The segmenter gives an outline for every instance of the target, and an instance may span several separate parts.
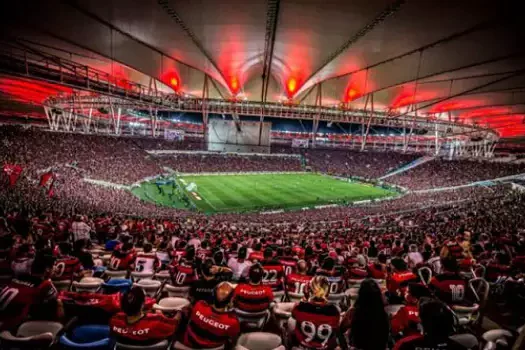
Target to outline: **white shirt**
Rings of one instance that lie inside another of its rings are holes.
[[[73,239],[75,242],[81,239],[90,239],[90,235],[91,227],[85,223],[76,221],[72,223],[71,232],[73,236]]]
[[[227,264],[230,269],[232,270],[233,274],[232,278],[235,280],[239,280],[242,276],[246,275],[246,271],[250,268],[252,264],[249,260],[246,259],[242,262],[238,262],[240,261],[236,258],[230,258]]]
[[[201,246],[201,242],[200,239],[196,238],[193,238],[188,241],[188,245],[193,245],[196,249],[200,247]]]

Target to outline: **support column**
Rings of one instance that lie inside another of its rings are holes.
[[[364,150],[366,145],[371,123],[374,113],[374,94],[372,93],[371,95],[367,95],[367,98],[365,102],[365,111],[366,111],[368,103],[370,99],[370,112],[366,127],[366,130],[363,130],[364,134],[362,137],[361,151],[363,151]],[[364,118],[363,121],[363,129],[365,129],[364,126]]]
[[[322,85],[320,82],[318,85],[316,98],[315,105],[317,112],[314,116],[313,123],[312,132],[311,147],[314,148],[315,146],[315,140],[319,125],[321,111],[320,110],[322,106]]]
[[[202,94],[202,106],[203,128],[203,132],[204,142],[206,146],[208,143],[208,118],[208,114],[207,101],[209,97],[209,87],[208,76],[206,73],[203,85]]]

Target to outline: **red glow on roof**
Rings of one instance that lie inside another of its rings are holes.
[[[462,119],[467,119],[476,118],[494,115],[502,115],[506,113],[510,113],[512,108],[508,107],[488,107],[486,108],[481,108],[461,113],[459,117]]]
[[[182,85],[178,74],[174,71],[170,71],[168,72],[163,74],[161,78],[162,83],[163,82],[176,92],[180,91],[181,85]]]
[[[238,93],[239,89],[239,82],[237,78],[238,77],[233,76],[230,80],[230,87],[233,93],[236,94]]]
[[[344,102],[350,102],[360,97],[361,95],[359,89],[355,86],[352,85],[347,87],[346,92],[343,99]]]
[[[17,100],[22,102],[41,103],[48,98],[59,94],[60,93],[72,93],[72,89],[70,88],[53,84],[31,80],[16,79],[10,78],[0,78],[0,92],[9,95],[13,100]]]
[[[416,90],[413,84],[408,84],[403,87],[401,91],[394,99],[389,106],[394,109],[404,107],[413,104],[425,101],[429,101],[439,97],[439,93],[431,90],[423,91],[416,91]]]
[[[431,113],[438,113],[456,110],[461,109],[465,109],[484,105],[485,101],[477,99],[467,99],[469,100],[463,99],[465,100],[450,100],[435,104],[429,111]]]
[[[299,85],[297,79],[294,77],[290,77],[286,83],[286,91],[289,98],[292,98],[297,91]]]

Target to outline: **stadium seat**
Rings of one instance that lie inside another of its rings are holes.
[[[111,241],[107,241],[105,245],[105,250],[111,252],[113,251],[116,246],[121,242],[117,240],[109,240]]]
[[[174,343],[172,347],[173,350],[199,350],[201,349],[197,349],[188,347],[178,341]],[[224,348],[224,346],[219,346],[221,347],[206,349],[207,350],[223,350]]]
[[[248,330],[252,331],[257,330],[261,330],[266,324],[269,318],[270,312],[266,310],[259,312],[246,312],[238,309],[234,309],[237,316],[241,325],[241,330]]]
[[[427,285],[429,284],[431,280],[433,275],[432,270],[428,267],[425,266],[420,268],[417,271],[417,273],[420,279],[423,283],[423,284]]]
[[[0,345],[1,349],[45,349],[51,347],[55,342],[57,336],[63,328],[62,324],[56,322],[42,321],[29,321],[20,325],[15,336],[11,333],[7,331],[0,333]]]
[[[112,279],[114,278],[118,278],[123,279],[121,278],[126,278],[128,274],[128,271],[122,270],[124,271],[117,270],[119,271],[106,270],[105,273],[106,276]]]
[[[155,344],[149,345],[135,345],[125,344],[117,342],[115,346],[115,350],[164,350],[169,348],[169,344],[168,340],[164,340],[160,342]]]
[[[104,264],[105,265],[107,265],[111,258],[111,254],[105,254],[107,255],[102,255],[98,257]]]
[[[153,305],[153,309],[155,310],[159,310],[165,312],[172,312],[179,311],[190,304],[190,302],[188,299],[173,297],[167,297],[169,298],[164,298],[159,301],[158,303]]]
[[[357,298],[359,290],[358,288],[350,288],[345,291],[346,296],[350,301],[350,306],[353,306]]]
[[[69,291],[71,287],[72,283],[72,281],[70,280],[65,280],[63,281],[52,281],[53,284],[58,291]]]
[[[475,320],[475,315],[479,310],[479,304],[475,304],[471,306],[452,305],[451,308],[454,312],[457,318],[459,325],[463,326],[468,324]]]
[[[482,337],[486,342],[490,342],[495,343],[497,340],[502,339],[509,339],[513,337],[513,335],[510,331],[503,329],[493,329],[483,333]]]
[[[60,339],[60,344],[61,348],[69,350],[81,349],[98,350],[108,350],[113,349],[114,345],[110,337],[110,331],[109,326],[103,325],[84,325],[76,328],[72,331],[70,335],[63,335]]]
[[[331,304],[338,306],[342,306],[345,304],[346,294],[344,293],[340,293],[336,294],[329,294],[328,297],[328,303]]]
[[[164,281],[168,281],[171,277],[169,273],[169,271],[165,270],[161,271],[160,271],[154,275],[154,279],[158,280],[162,282]]]
[[[188,298],[190,289],[190,287],[184,286],[185,287],[173,286],[169,284],[164,285],[164,291],[166,291],[167,292],[169,297],[171,297]]]
[[[464,334],[459,334],[451,336],[452,337],[449,338],[458,343],[467,349],[472,350],[477,349],[479,345],[479,343],[477,339],[474,335],[467,333]]]
[[[238,350],[284,350],[285,348],[282,344],[282,340],[280,336],[272,333],[260,332],[253,332],[241,335],[238,340],[235,349]]]
[[[279,303],[276,303],[272,310],[274,316],[277,320],[278,325],[283,330],[288,320],[291,316],[291,313],[296,303],[292,302],[283,302]]]
[[[296,293],[288,292],[287,295],[290,302],[298,302],[302,300],[304,298],[304,294],[300,293]]]
[[[119,292],[124,293],[128,291],[131,288],[132,284],[131,280],[125,279],[111,279],[108,281],[103,283],[102,286],[102,290],[104,294],[114,294]]]
[[[143,279],[150,279],[150,280],[154,277],[155,273],[142,272],[138,272],[135,271],[131,272],[131,277],[134,282],[138,282]]]
[[[84,277],[86,278],[82,278],[80,282],[74,281],[73,283],[73,287],[74,291],[79,292],[86,292],[95,293],[100,289],[102,284],[104,281],[103,280],[99,278],[89,277]]]
[[[154,280],[150,279],[143,279],[138,282],[134,283],[133,282],[133,286],[138,286],[142,288],[147,296],[151,297],[155,297],[160,288],[162,283],[159,281]]]
[[[283,300],[285,293],[285,291],[277,291],[273,293],[274,295],[274,302],[281,302]]]
[[[396,314],[401,308],[405,306],[406,305],[400,304],[394,304],[392,305],[387,305],[385,308],[385,310],[387,314],[392,316]]]

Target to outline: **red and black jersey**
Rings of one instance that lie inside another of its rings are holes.
[[[295,271],[297,264],[297,259],[289,257],[283,257],[278,260],[279,262],[283,267],[285,276],[287,276],[294,272],[296,272]]]
[[[523,256],[515,256],[513,260],[512,261],[512,269],[516,272],[521,273],[525,273],[525,255],[521,255]]]
[[[91,308],[97,308],[109,314],[114,314],[121,311],[121,302],[122,294],[120,293],[106,295],[98,293],[76,292],[65,292],[63,291],[59,293],[59,299],[65,303],[70,303],[82,306],[88,306]],[[156,301],[154,298],[147,297],[144,306],[144,310],[151,310]]]
[[[316,275],[320,275],[326,277],[330,285],[330,294],[339,294],[344,292],[345,290],[345,281],[340,271],[335,270],[335,269],[332,271],[328,271],[321,269],[316,270]]]
[[[156,270],[160,265],[160,263],[155,253],[139,253],[136,258],[134,270],[137,272],[154,273]]]
[[[462,246],[457,242],[453,241],[446,244],[446,246],[450,255],[454,258],[456,259],[460,259],[463,258],[463,254],[464,250]]]
[[[460,305],[465,303],[465,295],[467,291],[467,281],[463,277],[458,274],[452,273],[444,273],[433,277],[430,282],[429,287],[439,299],[448,304],[455,304]]]
[[[310,282],[313,277],[308,275],[304,275],[293,273],[286,277],[286,291],[289,293],[304,294],[304,292],[306,285]]]
[[[283,289],[284,271],[284,267],[277,261],[269,260],[271,261],[264,261],[260,264],[263,268],[264,272],[263,281],[262,279],[263,284],[271,287],[273,291],[282,291]]]
[[[358,280],[362,280],[368,277],[368,271],[366,268],[354,267],[350,267],[348,271],[348,278],[351,279]]]
[[[511,276],[512,274],[512,270],[511,266],[498,264],[496,263],[491,263],[487,265],[486,272],[486,279],[490,282],[494,282],[500,278],[506,278]]]
[[[198,349],[208,349],[220,347],[224,345],[229,341],[234,341],[238,336],[240,332],[240,324],[234,312],[219,312],[214,309],[204,301],[200,301],[195,304],[193,309],[186,329],[182,337],[181,341],[185,346]]]
[[[164,315],[156,313],[148,313],[144,315],[138,320],[132,323],[128,322],[126,313],[120,312],[111,318],[109,324],[111,332],[119,342],[134,345],[148,345],[157,343],[165,339],[172,337],[176,330],[178,322],[174,319],[165,317]]]
[[[208,249],[204,249],[200,248],[196,250],[196,257],[197,257],[202,260],[206,259],[207,258],[212,256],[212,251]]]
[[[311,349],[332,349],[336,347],[336,335],[339,330],[340,318],[340,313],[338,308],[334,305],[322,303],[299,302],[292,311],[292,316],[296,321],[295,329],[293,333],[296,344]]]
[[[406,336],[417,334],[421,334],[420,333],[418,326],[421,322],[419,315],[418,305],[411,304],[403,307],[392,317],[391,322],[392,334],[402,334]]]
[[[56,315],[50,315],[49,312],[56,312],[56,305],[50,305],[57,299],[57,292],[50,280],[29,276],[23,276],[14,279],[7,285],[0,290],[0,330],[9,330],[18,325],[26,319],[29,314],[45,315],[46,319],[52,318]]]
[[[55,240],[59,242],[66,241],[68,237],[68,232],[69,226],[70,224],[68,220],[64,219],[60,220],[59,220],[57,224],[57,228],[55,234]]]
[[[274,297],[271,287],[262,285],[243,284],[245,283],[237,285],[235,289],[233,303],[234,301],[234,307],[242,311],[249,312],[260,312],[268,309]]]
[[[441,341],[437,342],[426,339],[423,335],[419,334],[406,337],[397,342],[392,350],[418,350],[422,349],[435,350],[465,350],[465,348],[457,343],[447,338],[446,338]]]
[[[80,261],[78,258],[71,256],[62,256],[57,258],[54,265],[52,279],[58,281],[71,280],[82,271],[82,266]]]
[[[413,273],[409,271],[404,271],[402,272],[395,272],[388,276],[386,282],[387,290],[391,293],[397,293],[400,295],[404,295],[409,283],[416,282],[418,281],[418,277]]]
[[[191,286],[193,282],[197,279],[196,271],[193,265],[182,263],[182,264],[175,266],[170,267],[170,272],[172,284],[174,286]]]
[[[38,237],[41,237],[45,239],[49,239],[53,236],[54,230],[50,223],[49,223],[45,221],[37,221],[33,226],[33,230]]]
[[[386,267],[382,264],[377,263],[373,263],[368,265],[368,271],[371,278],[376,279],[386,279],[387,277],[387,271]]]
[[[171,250],[172,264],[174,266],[175,266],[181,263],[182,259],[186,256],[186,251],[184,250],[173,250],[172,252]]]
[[[136,257],[135,249],[127,252],[121,252],[119,249],[113,252],[108,265],[109,270],[129,270],[135,261]]]
[[[265,259],[264,258],[263,252],[259,251],[254,251],[248,256],[248,260],[252,261],[253,262],[258,261],[260,262]]]

